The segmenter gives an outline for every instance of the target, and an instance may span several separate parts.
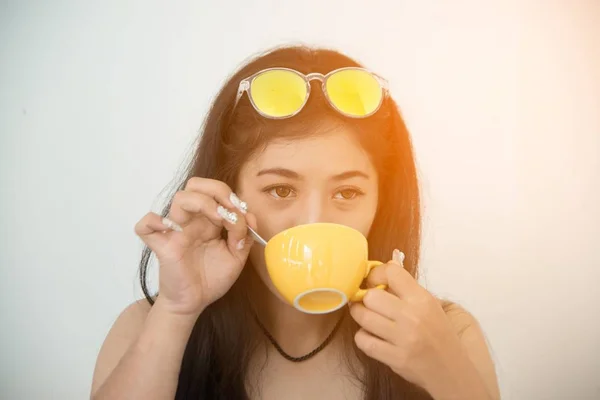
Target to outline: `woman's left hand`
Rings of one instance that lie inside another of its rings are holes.
[[[440,302],[421,286],[416,281],[402,266],[404,255],[395,249],[393,260],[388,263],[373,270],[369,277],[369,283],[373,285],[388,284],[388,290],[370,289],[361,303],[351,304],[351,315],[361,327],[355,337],[357,347],[371,357],[389,366],[395,373],[425,389],[436,399],[456,398],[467,399],[485,399],[489,398],[484,384],[464,348],[449,319],[442,308]]]

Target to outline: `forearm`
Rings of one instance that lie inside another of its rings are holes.
[[[182,358],[191,332],[197,318],[193,316],[177,315],[165,310],[158,300],[148,314],[143,330],[99,389],[93,394],[92,399],[96,400],[109,399],[113,400],[138,398],[149,399],[173,399],[175,395]]]

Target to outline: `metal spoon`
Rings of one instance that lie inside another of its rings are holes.
[[[264,246],[266,246],[267,242],[265,239],[264,239],[255,231],[249,226],[247,226],[248,229],[255,240],[259,243]]]

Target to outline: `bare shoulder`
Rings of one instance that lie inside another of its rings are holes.
[[[115,321],[103,343],[96,362],[92,384],[92,393],[96,391],[117,365],[125,353],[141,332],[151,307],[146,299],[142,299],[131,304],[123,310]]]
[[[108,334],[103,346],[104,349],[107,344],[115,343],[117,341],[128,340],[137,336],[141,330],[151,308],[151,306],[146,299],[141,299],[131,304],[124,309],[117,318]]]
[[[437,299],[453,327],[470,359],[480,374],[484,381],[493,399],[500,399],[500,394],[496,372],[488,341],[477,319],[471,313],[461,306],[455,303],[445,300]]]

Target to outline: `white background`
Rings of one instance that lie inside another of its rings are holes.
[[[387,78],[414,138],[424,196],[424,283],[432,291],[463,304],[480,320],[492,347],[505,399],[598,399],[600,394],[600,197],[600,1],[449,1],[263,1],[152,1],[116,0],[102,2],[20,1],[0,2],[0,191],[0,397],[4,399],[82,399],[88,396],[95,357],[117,313],[141,294],[135,278],[141,247],[132,227],[143,214],[161,204],[160,192],[169,184],[194,138],[213,97],[226,77],[249,56],[275,45],[298,42],[339,48]]]

